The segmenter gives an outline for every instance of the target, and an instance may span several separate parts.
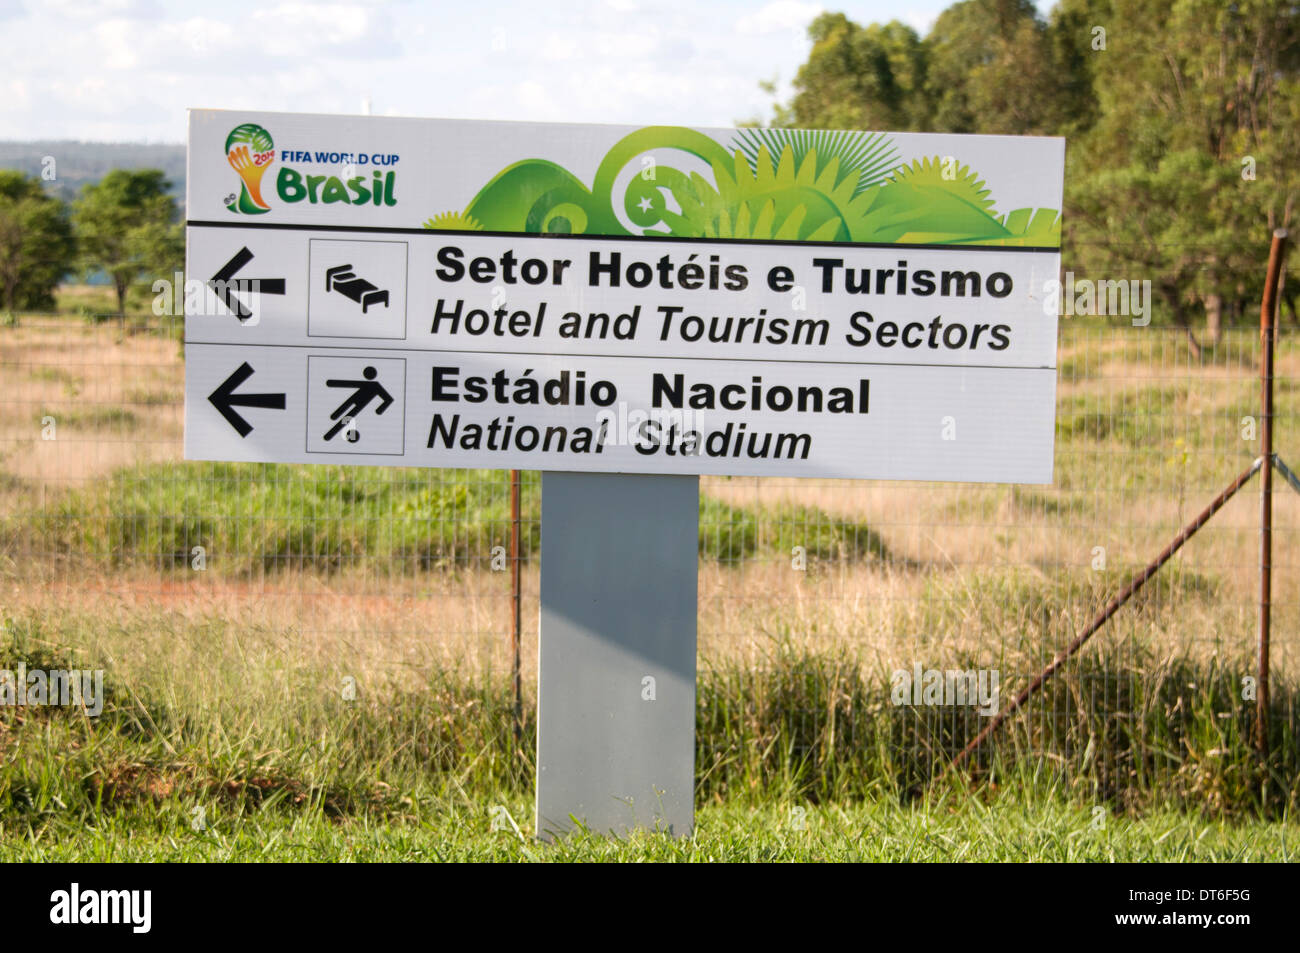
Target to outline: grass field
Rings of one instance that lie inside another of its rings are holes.
[[[1232,335],[1194,366],[1170,333],[1066,326],[1060,353],[1056,482],[1048,488],[706,478],[701,509],[697,836],[680,844],[652,836],[617,845],[587,836],[547,849],[531,841],[531,714],[514,744],[508,676],[509,580],[492,562],[508,534],[508,487],[501,472],[180,463],[182,355],[174,332],[74,317],[25,317],[0,332],[0,372],[10,384],[0,402],[0,666],[105,668],[109,703],[97,720],[58,710],[0,708],[0,857],[302,858],[1007,859],[1286,859],[1294,855],[1300,782],[1297,562],[1300,497],[1279,483],[1275,504],[1273,761],[1260,766],[1249,749],[1253,703],[1242,698],[1241,679],[1254,670],[1258,490],[1244,490],[979,757],[969,778],[932,784],[936,771],[984,722],[971,711],[892,705],[889,674],[898,667],[994,667],[1002,673],[1004,699],[1023,685],[1117,588],[1259,452],[1241,420],[1255,412],[1254,334]],[[525,480],[525,712],[534,695],[538,488],[533,474]],[[1300,355],[1286,339],[1278,355],[1279,450],[1300,462]],[[68,291],[62,304],[94,314],[93,293]],[[521,832],[491,830],[494,806],[503,805]],[[793,547],[805,548],[807,570],[792,568]]]
[[[91,828],[45,828],[37,834],[0,838],[0,861],[240,861],[315,862],[386,861],[587,861],[734,862],[789,861],[848,862],[1203,862],[1296,861],[1300,834],[1295,824],[1209,822],[1175,813],[1160,813],[1137,819],[1107,817],[1051,798],[1031,801],[1009,796],[990,803],[955,797],[906,806],[887,800],[823,806],[768,802],[760,806],[704,804],[698,811],[696,832],[686,839],[645,832],[621,841],[584,832],[554,843],[539,843],[529,836],[530,803],[517,798],[487,808],[471,799],[417,804],[404,819],[351,818],[342,822],[318,814],[296,815],[269,809],[236,821],[218,817],[207,829],[193,830],[194,817],[176,811],[152,817],[107,817]]]
[[[1049,758],[997,758],[979,783],[952,778],[919,792],[918,751],[948,728],[908,709],[891,707],[820,652],[774,658],[765,676],[736,685],[737,667],[706,668],[700,678],[699,832],[687,842],[646,836],[621,845],[586,836],[552,849],[531,839],[532,758],[513,748],[510,691],[501,673],[465,671],[450,661],[423,677],[393,678],[381,689],[372,679],[352,701],[321,670],[287,664],[291,649],[267,631],[164,623],[132,632],[130,658],[112,659],[104,712],[93,720],[68,709],[11,709],[0,723],[0,859],[399,859],[403,858],[638,859],[1182,860],[1293,859],[1300,830],[1285,808],[1260,814],[1211,748],[1163,773],[1170,786],[1161,798],[1138,783],[1099,797],[1103,772]],[[36,668],[75,667],[85,659],[50,654],[51,637],[8,623],[9,656]],[[809,717],[829,696],[843,713],[845,698],[869,711],[869,737],[836,740],[832,719]],[[49,630],[66,643],[92,634],[93,622],[52,614]],[[1187,735],[1189,751],[1210,741]]]

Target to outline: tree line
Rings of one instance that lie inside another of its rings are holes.
[[[40,177],[13,170],[0,170],[0,313],[54,310],[56,287],[70,275],[104,274],[115,290],[118,314],[124,317],[130,290],[138,281],[183,270],[184,243],[178,206],[163,171],[154,169],[134,170],[113,169],[97,182],[83,186],[79,195],[70,203],[46,191]]]
[[[859,25],[841,13],[824,13],[810,25],[811,53],[795,77],[793,99],[776,107],[772,125],[789,127],[1065,136],[1068,144],[1062,245],[1065,268],[1080,276],[1149,279],[1166,319],[1186,329],[1193,351],[1218,340],[1222,326],[1257,309],[1271,231],[1291,224],[1300,180],[1300,6],[1284,0],[1059,0],[1045,18],[1029,0],[965,0],[948,7],[924,36],[900,21]],[[1284,289],[1284,303],[1295,320],[1295,291]]]

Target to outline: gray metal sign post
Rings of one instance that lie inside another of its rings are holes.
[[[621,833],[637,827],[688,835],[693,825],[694,749],[697,625],[698,476],[549,472],[542,475],[542,506],[536,829],[543,838],[564,833],[580,823],[596,833]]]

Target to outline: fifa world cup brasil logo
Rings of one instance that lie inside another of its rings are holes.
[[[249,214],[261,214],[271,210],[261,193],[262,178],[275,156],[272,137],[267,130],[257,124],[247,123],[234,128],[228,136],[225,147],[228,162],[243,182],[238,196],[227,196],[226,203],[231,211]]]

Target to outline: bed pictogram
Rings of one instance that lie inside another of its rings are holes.
[[[361,305],[363,313],[368,313],[370,306],[382,302],[386,309],[389,305],[389,291],[379,288],[371,282],[355,274],[350,263],[328,268],[325,272],[326,291],[337,292]]]

